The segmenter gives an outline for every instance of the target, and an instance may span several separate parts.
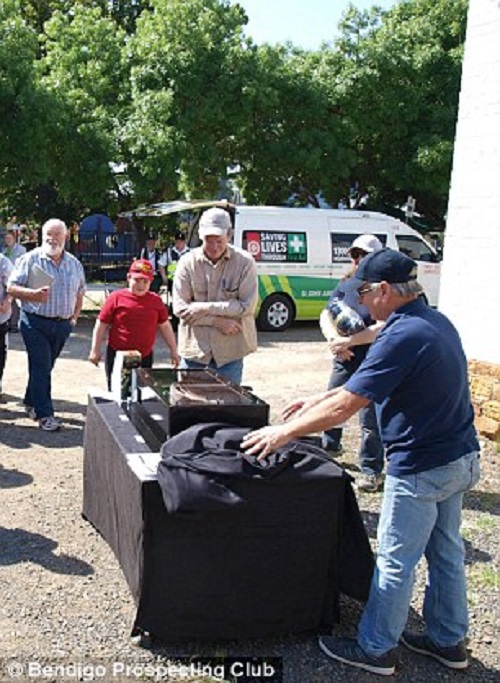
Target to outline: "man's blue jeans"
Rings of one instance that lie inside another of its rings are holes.
[[[472,452],[444,466],[411,475],[386,477],[383,503],[378,528],[378,550],[375,570],[371,585],[369,599],[363,612],[358,631],[358,642],[365,652],[373,656],[379,656],[396,647],[406,624],[411,600],[416,565],[424,554],[427,562],[427,581],[423,609],[423,617],[426,624],[426,633],[433,642],[442,647],[454,646],[465,637],[468,629],[468,617],[464,560],[465,554],[460,532],[463,493],[477,483],[480,475],[479,453]]]
[[[72,330],[69,320],[55,321],[22,311],[20,318],[20,329],[27,352],[29,377],[24,399],[24,404],[34,408],[38,419],[54,415],[51,393],[51,372],[57,359],[61,352]]]
[[[239,359],[218,367],[212,359],[208,365],[184,358],[182,358],[178,369],[204,369],[208,368],[214,370],[218,373],[236,384],[240,385],[241,383],[243,371],[243,359]]]

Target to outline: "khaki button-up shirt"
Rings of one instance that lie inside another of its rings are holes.
[[[228,244],[226,253],[217,263],[213,263],[205,255],[201,246],[184,255],[178,262],[173,285],[173,308],[175,315],[180,317],[178,346],[180,355],[187,359],[207,364],[213,359],[218,367],[239,359],[257,349],[257,336],[254,315],[258,299],[258,282],[256,266],[252,256],[247,252]],[[218,315],[238,321],[242,327],[242,331],[232,335],[224,334],[212,324]],[[210,303],[202,317],[191,323],[182,320],[182,315],[192,302],[206,302]]]

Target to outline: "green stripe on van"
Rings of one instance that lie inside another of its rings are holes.
[[[269,275],[258,275],[259,289],[259,298],[261,301],[271,294],[276,291]]]
[[[338,278],[297,276],[267,275],[259,275],[259,295],[260,303],[267,297],[274,293],[286,293],[293,299],[296,309],[296,320],[318,320],[321,313],[331,293],[339,282]]]
[[[288,277],[284,276],[276,276],[276,280],[277,279],[279,284],[281,285],[282,291],[287,293],[293,298],[294,298],[294,294]]]

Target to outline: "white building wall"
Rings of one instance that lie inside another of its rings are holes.
[[[470,0],[464,59],[445,242],[439,309],[453,321],[460,333],[467,357],[500,364],[500,0]]]

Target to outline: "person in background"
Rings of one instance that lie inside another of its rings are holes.
[[[150,292],[158,293],[162,285],[167,283],[164,280],[164,275],[162,277],[161,267],[164,274],[165,257],[157,247],[157,236],[153,233],[148,233],[146,236],[146,241],[145,246],[140,250],[139,259],[144,259],[149,261],[153,269],[154,277],[150,287]]]
[[[40,428],[46,431],[60,430],[61,422],[55,417],[51,393],[51,374],[57,359],[77,322],[81,309],[86,286],[83,267],[75,257],[65,250],[67,227],[63,221],[54,218],[46,221],[42,227],[42,245],[18,258],[8,281],[8,294],[21,301],[20,329],[26,348],[28,360],[28,381],[24,399],[24,404],[27,414],[38,421]]]
[[[160,270],[163,274],[164,280],[168,282],[168,287],[170,294],[172,291],[173,279],[178,261],[182,256],[190,251],[190,249],[186,243],[186,238],[184,232],[176,232],[174,238],[174,245],[167,248],[165,255],[164,264],[161,265]]]
[[[7,343],[11,313],[12,300],[11,296],[7,293],[7,286],[8,278],[13,268],[12,262],[4,255],[0,253],[0,396],[2,393],[2,382],[7,356],[7,352],[8,348]]]
[[[16,262],[18,258],[26,253],[26,248],[21,244],[17,240],[17,231],[13,230],[7,230],[4,236],[4,244],[2,252],[12,263]]]
[[[368,254],[382,249],[382,245],[376,236],[369,234],[362,234],[353,241],[348,251],[352,262],[352,266],[332,294],[320,317],[320,326],[333,354],[333,364],[328,386],[329,390],[343,385],[359,367],[364,359],[371,343],[382,327],[384,323],[376,323],[371,319],[369,311],[359,300],[357,289],[362,282],[355,276],[357,267],[362,258]],[[361,477],[357,478],[356,484],[359,489],[368,492],[377,492],[383,485],[384,452],[377,424],[374,406],[371,403],[359,411],[359,421],[361,429],[361,440],[359,454]],[[334,323],[335,316],[332,311],[340,300],[361,316],[367,328],[345,337],[339,334]],[[322,435],[322,447],[336,457],[342,454],[343,450],[341,445],[342,427],[337,427],[325,431]]]
[[[2,251],[5,256],[9,259],[12,264],[15,264],[18,258],[26,253],[26,248],[17,241],[17,232],[13,230],[7,230],[4,236],[4,245]],[[11,313],[8,328],[8,332],[17,333],[19,330],[19,308],[15,300],[12,299],[11,304]]]
[[[167,249],[159,265],[159,269],[163,282],[167,284],[169,299],[169,303],[172,309],[172,301],[173,281],[178,261],[182,256],[190,251],[186,243],[186,238],[184,232],[176,232],[174,238],[174,245]],[[171,319],[173,330],[177,332],[179,320],[171,310]]]
[[[93,334],[89,360],[96,365],[100,363],[102,343],[107,336],[107,343],[105,361],[105,369],[109,391],[111,389],[111,378],[116,352],[135,350],[141,352],[141,367],[151,368],[153,364],[153,350],[158,329],[170,352],[172,363],[176,368],[181,361],[177,349],[175,337],[168,318],[168,312],[159,295],[149,290],[154,279],[154,272],[149,260],[141,259],[132,262],[127,275],[128,288],[114,291],[107,297],[96,321]]]
[[[181,368],[211,368],[235,383],[241,384],[243,368],[243,357],[257,349],[257,337],[254,315],[258,297],[258,286],[256,265],[250,254],[231,245],[231,220],[228,212],[219,208],[210,208],[202,214],[199,224],[199,235],[203,244],[186,254],[178,261],[173,284],[173,312],[179,319],[179,349],[182,357]]]
[[[321,635],[319,644],[325,654],[335,660],[379,675],[392,675],[395,671],[395,650],[400,642],[410,650],[434,659],[452,670],[466,668],[468,664],[465,640],[468,628],[468,615],[463,543],[460,534],[463,494],[476,484],[480,476],[479,449],[469,388],[467,362],[458,333],[450,321],[419,298],[422,289],[417,280],[417,263],[397,250],[383,249],[367,255],[358,266],[356,277],[362,281],[357,293],[373,319],[386,322],[371,346],[364,361],[344,386],[313,397],[306,402],[294,402],[285,408],[286,424],[266,427],[249,433],[243,440],[243,450],[261,459],[295,438],[340,424],[370,402],[374,401],[387,460],[387,472],[377,537],[378,547],[376,563],[369,594],[358,628],[357,639]],[[423,607],[425,630],[422,634],[405,630],[417,564],[424,555],[427,562],[427,581]]]
[[[34,228],[29,228],[26,233],[23,239],[22,238],[22,243],[25,248],[28,252],[34,249],[39,246],[39,239],[38,230]]]

